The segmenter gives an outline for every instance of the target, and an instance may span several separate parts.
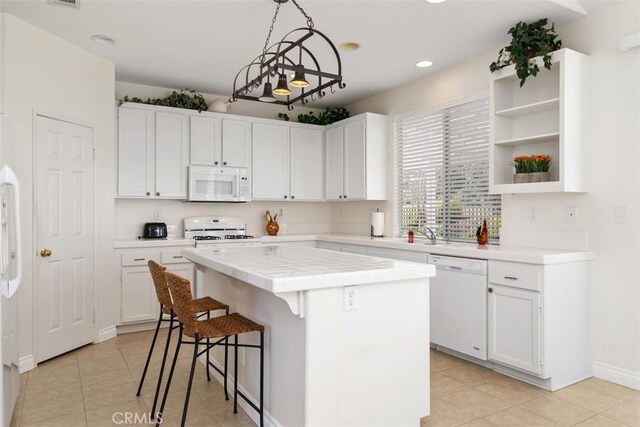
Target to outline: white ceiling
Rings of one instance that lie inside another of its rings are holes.
[[[168,1],[80,0],[80,10],[48,4],[45,0],[4,1],[5,11],[116,63],[117,80],[175,88],[189,87],[202,92],[229,95],[236,72],[260,53],[275,7],[273,0],[176,0]],[[347,41],[359,42],[363,47],[353,52],[341,52],[343,63],[343,75],[347,88],[326,97],[317,105],[344,105],[448,67],[466,58],[485,52],[507,42],[506,30],[519,19],[527,21],[547,17],[558,24],[581,18],[581,14],[560,3],[576,5],[590,12],[602,6],[607,0],[579,2],[568,0],[510,0],[494,1],[452,0],[439,4],[430,4],[422,0],[298,0],[314,19],[317,29],[329,36],[337,44]],[[279,39],[291,29],[304,26],[305,22],[292,3],[283,4],[272,40]],[[109,35],[118,42],[114,45],[102,45],[92,42],[90,37],[95,34]],[[416,69],[415,62],[422,59],[430,59],[436,65],[427,69]]]

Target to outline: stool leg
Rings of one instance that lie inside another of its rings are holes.
[[[206,358],[206,367],[207,381],[211,381],[210,372],[210,340],[208,337],[206,340],[207,345]],[[210,312],[207,312],[207,319],[210,319]]]
[[[169,328],[168,332],[161,365],[155,393],[154,398],[151,414],[152,419],[156,416],[155,411],[156,409],[162,381],[164,371],[168,354],[169,347],[170,345],[175,316],[171,310],[171,315]]]
[[[138,389],[136,395],[140,396],[148,368],[156,341],[159,331],[162,320],[163,314],[163,306],[164,305],[160,304],[160,313],[151,345],[146,361],[145,365],[140,381]]]
[[[229,400],[228,392],[227,388],[228,366],[228,348],[229,342],[228,337],[229,336],[225,337],[225,342],[224,369],[224,382],[225,400]]]
[[[197,333],[195,339],[194,348],[191,367],[189,379],[187,389],[183,411],[181,425],[183,427],[186,425],[186,420],[189,403],[190,396],[197,359],[198,350],[199,346],[199,338]]]
[[[259,405],[260,409],[259,416],[260,414],[260,426],[263,427],[263,414],[264,410],[263,405],[264,378],[264,333],[260,331],[260,397],[260,401]]]
[[[182,337],[183,327],[181,323],[179,330],[179,334],[176,349],[167,381],[160,409],[156,417],[156,427],[159,427],[162,422],[162,416],[165,406],[171,383],[175,369],[176,363],[178,359],[180,349],[182,341]]]
[[[237,405],[238,383],[238,335],[236,334],[234,338],[234,408],[233,413],[237,413]]]

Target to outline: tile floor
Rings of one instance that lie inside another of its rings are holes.
[[[621,426],[640,427],[640,392],[593,378],[553,393],[542,390],[440,352],[431,350],[431,416],[421,419],[421,426],[574,426]],[[115,425],[112,418],[115,412],[146,413],[150,410],[164,342],[163,334],[159,340],[141,397],[136,397],[135,393],[152,336],[152,331],[121,335],[115,339],[96,345],[90,345],[42,364],[28,373],[21,375],[21,392],[14,413],[11,427],[45,426],[50,427],[105,426]],[[232,401],[225,401],[222,388],[215,380],[207,382],[203,366],[197,366],[188,419],[188,426],[234,426],[247,427],[255,425],[242,410],[235,416],[232,412]],[[179,358],[163,425],[178,426],[188,375],[189,353],[184,351]]]

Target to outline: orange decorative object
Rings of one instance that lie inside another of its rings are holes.
[[[277,222],[275,221],[269,221],[266,226],[266,230],[268,234],[268,235],[275,236],[276,236],[279,230],[279,226]]]
[[[482,229],[480,234],[477,238],[477,241],[478,245],[486,245],[488,241],[488,232],[487,223],[485,219],[483,222]]]

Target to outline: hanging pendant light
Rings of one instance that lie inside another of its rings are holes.
[[[310,85],[308,81],[306,80],[304,70],[304,68],[301,64],[296,68],[295,73],[293,79],[291,80],[289,84],[294,87],[300,88],[304,88],[309,86]]]
[[[269,81],[265,83],[263,93],[258,99],[262,102],[272,103],[277,101],[277,100],[273,95],[272,85]]]
[[[278,83],[275,89],[273,89],[273,93],[277,95],[286,96],[290,95],[292,93],[288,86],[286,74],[280,72],[278,80]]]

